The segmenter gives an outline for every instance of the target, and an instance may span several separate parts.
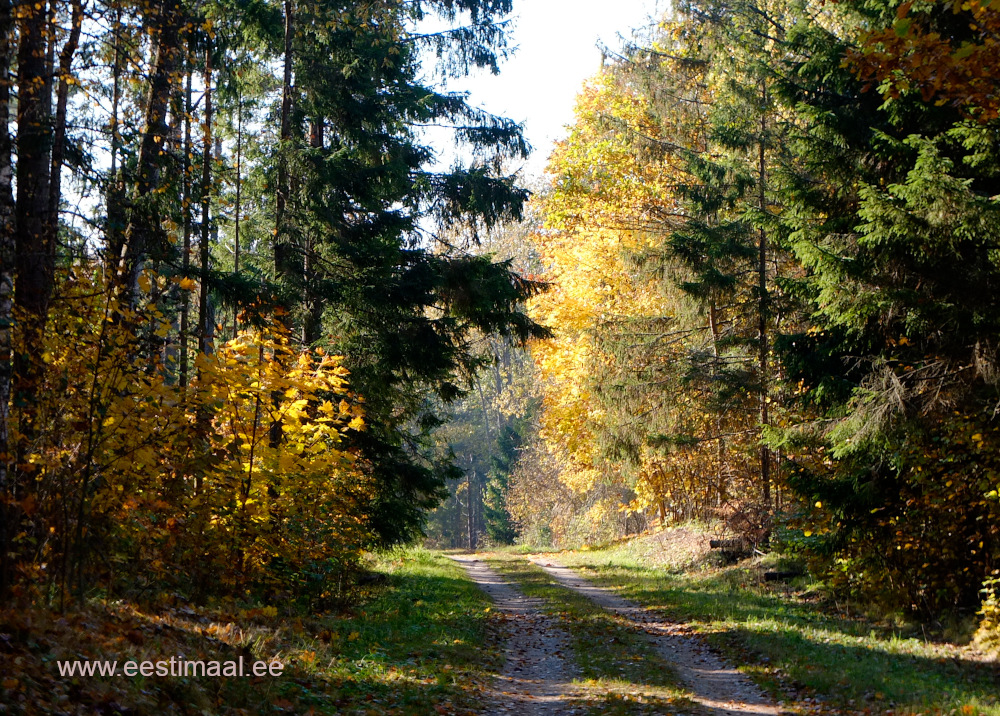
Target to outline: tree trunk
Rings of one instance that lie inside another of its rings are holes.
[[[278,163],[276,201],[276,216],[274,257],[276,278],[286,277],[292,274],[293,270],[292,252],[286,227],[286,209],[289,196],[289,175],[286,154],[288,150],[287,144],[291,138],[291,119],[293,96],[292,80],[294,25],[294,8],[292,0],[284,0],[285,23],[284,46],[284,58],[280,123],[280,154]]]
[[[724,431],[721,416],[715,415],[715,427],[717,435],[716,448],[719,472],[716,478],[716,495],[717,507],[721,507],[728,498],[728,479],[729,473],[726,463],[726,453],[725,440],[722,436]],[[712,338],[712,350],[715,361],[712,370],[714,375],[718,369],[720,331],[718,321],[718,309],[714,295],[710,300],[709,311],[709,326]]]
[[[15,234],[13,187],[12,140],[10,132],[10,67],[13,48],[13,20],[10,0],[0,0],[0,598],[4,595],[9,582],[9,538],[6,501],[9,485],[11,464],[10,423],[12,338],[11,334],[14,280]]]
[[[10,538],[19,531],[23,514],[19,504],[31,482],[30,474],[21,470],[36,433],[36,403],[44,368],[41,356],[54,270],[54,245],[48,227],[48,215],[52,142],[48,10],[46,1],[19,7],[20,41],[18,52],[18,117],[15,221],[14,242],[14,311],[19,314],[20,328],[12,354],[11,387],[11,402],[18,410],[18,436],[13,454],[14,475],[8,474],[4,493],[3,526],[6,568],[0,590],[6,589],[10,583]]]
[[[108,185],[106,191],[107,218],[106,223],[106,240],[107,252],[105,268],[109,277],[113,277],[117,269],[124,241],[124,181],[119,174],[118,157],[122,145],[119,120],[121,92],[122,57],[121,44],[122,22],[122,10],[118,6],[112,28],[114,39],[114,55],[112,71],[112,103],[110,121],[111,144],[110,149],[110,167]]]
[[[41,332],[48,304],[52,282],[51,249],[47,230],[52,146],[51,97],[46,91],[49,86],[47,75],[47,2],[21,5],[22,20],[18,64],[19,101],[18,106],[16,236],[16,305],[27,313],[26,319],[39,323],[28,330]]]
[[[193,107],[192,102],[192,69],[189,61],[184,91],[184,130],[182,171],[183,169],[182,186],[183,197],[182,208],[183,236],[182,241],[182,276],[188,278],[190,274],[192,219],[191,207],[192,203],[191,158],[193,150],[191,128]],[[186,390],[188,383],[188,370],[190,295],[190,290],[183,290],[181,295],[179,377],[179,382],[182,392]]]
[[[178,0],[164,0],[155,20],[156,34],[156,46],[144,117],[144,126],[138,154],[136,179],[130,217],[126,231],[118,273],[118,281],[125,289],[129,304],[134,305],[138,295],[138,277],[143,263],[150,251],[158,248],[159,221],[155,203],[154,190],[160,186],[160,157],[169,128],[167,124],[167,113],[172,87],[172,76],[180,50],[178,38],[179,34],[180,8]]]
[[[236,156],[235,199],[234,252],[234,263],[233,276],[238,278],[240,270],[240,226],[242,205],[241,200],[242,174],[242,143],[243,119],[242,88],[237,85],[237,123]],[[236,338],[238,331],[239,310],[234,307],[232,338]]]
[[[72,78],[71,71],[73,59],[79,44],[83,18],[83,0],[73,0],[72,7],[70,32],[60,53],[59,66],[59,83],[57,91],[56,110],[53,137],[48,217],[50,236],[48,240],[54,249],[58,235],[59,206],[61,199],[61,175],[65,152],[68,94]]]
[[[500,439],[503,433],[500,429],[498,419],[498,428],[495,442],[491,432],[490,418],[480,380],[476,377],[475,384],[483,418],[483,424],[488,445],[499,445]]]
[[[461,508],[461,502],[458,483],[456,484],[454,494],[455,505],[454,514],[454,520],[452,528],[452,545],[456,548],[461,548],[461,537],[463,532]]]
[[[52,141],[50,84],[48,80],[47,2],[21,5],[20,43],[18,55],[18,86],[17,185],[15,245],[15,308],[21,315],[20,342],[27,348],[14,350],[12,382],[13,404],[20,407],[20,434],[16,460],[20,465],[34,434],[34,406],[42,373],[41,350],[53,280],[54,247],[51,243],[48,216]],[[8,497],[18,499],[17,484]]]
[[[475,525],[475,507],[477,495],[475,489],[475,472],[471,465],[472,459],[470,455],[470,468],[467,474],[468,523],[468,535],[469,549],[474,551],[477,547],[477,535]]]
[[[320,340],[322,332],[322,322],[323,304],[317,290],[318,282],[314,273],[314,253],[316,249],[316,236],[311,230],[307,236],[307,244],[303,253],[303,274],[305,294],[304,296],[303,341],[306,346],[311,345]],[[312,121],[310,129],[310,146],[315,149],[322,149],[324,141],[323,134],[324,119],[320,117]]]
[[[768,367],[769,341],[768,329],[769,297],[767,283],[767,269],[768,239],[766,230],[762,223],[759,231],[758,248],[758,283],[759,301],[758,316],[760,403],[760,422],[763,430],[770,424],[769,407],[769,371]],[[759,172],[758,191],[759,208],[762,220],[767,210],[766,199],[766,167],[765,140],[767,128],[767,86],[762,83],[762,103],[758,149]],[[766,510],[770,511],[771,501],[770,450],[762,441],[760,447],[760,477],[763,503]]]
[[[213,112],[212,103],[212,80],[211,49],[205,53],[205,71],[204,75],[205,89],[204,131],[203,138],[203,161],[201,187],[201,210],[200,265],[201,270],[198,337],[199,341],[199,352],[206,354],[212,353],[212,324],[208,290],[208,274],[210,266],[211,222],[210,214],[211,194],[211,166],[213,154],[212,133]]]
[[[280,126],[280,143],[277,174],[275,230],[273,250],[275,277],[279,280],[293,275],[294,271],[289,233],[286,226],[286,211],[290,190],[287,158],[288,144],[291,137],[293,47],[294,31],[294,8],[292,0],[284,0],[284,56]],[[280,420],[274,420],[270,426],[269,437],[271,447],[277,447],[282,441],[282,425]],[[282,314],[279,318],[287,330],[292,328],[288,314]],[[281,397],[278,391],[271,396],[275,406],[279,403]]]

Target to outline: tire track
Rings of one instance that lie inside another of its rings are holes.
[[[691,699],[698,703],[714,716],[737,716],[748,714],[779,716],[785,712],[766,697],[754,683],[736,669],[728,665],[700,639],[685,632],[685,626],[665,621],[647,609],[589,581],[573,570],[547,558],[527,557],[535,564],[540,567],[560,584],[586,596],[603,608],[624,617],[638,630],[644,631],[652,637],[661,657],[673,667],[691,692]]]
[[[570,637],[542,610],[543,600],[528,597],[519,589],[472,555],[448,555],[463,566],[470,577],[492,600],[495,611],[502,616],[506,634],[506,659],[503,671],[498,678],[497,689],[487,713],[533,716],[567,716],[583,712],[577,688],[571,681],[578,674],[571,657]]]

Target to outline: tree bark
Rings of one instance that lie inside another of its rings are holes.
[[[770,425],[769,406],[769,370],[768,366],[769,344],[768,324],[769,308],[769,298],[767,282],[768,235],[762,223],[759,231],[758,246],[758,285],[759,299],[758,316],[760,403],[760,422],[763,429]],[[767,127],[767,86],[762,82],[762,101],[758,150],[759,175],[758,186],[758,200],[762,221],[766,211],[766,184],[767,180],[765,142]],[[761,440],[760,451],[760,477],[763,503],[766,510],[771,511],[771,478],[770,473],[771,451]]]
[[[53,138],[48,216],[50,236],[48,240],[54,249],[58,236],[59,207],[61,199],[61,175],[65,152],[68,96],[72,77],[71,71],[73,59],[79,45],[84,9],[82,0],[72,0],[71,26],[69,34],[60,53],[59,64],[59,83],[56,95],[56,109]]]
[[[717,476],[716,493],[717,507],[721,507],[728,498],[728,476],[729,472],[726,466],[726,455],[725,440],[722,436],[724,431],[721,417],[717,414],[715,418],[715,427],[717,435],[716,448],[719,472]],[[718,310],[716,299],[713,295],[709,305],[709,324],[712,340],[712,351],[715,362],[712,368],[713,376],[718,369],[720,331],[719,326]]]
[[[10,132],[10,68],[13,49],[13,20],[10,0],[0,0],[0,596],[4,595],[9,582],[9,538],[6,501],[9,485],[11,465],[10,424],[12,337],[11,333],[14,283],[15,233],[13,186],[12,139]]]
[[[288,150],[287,144],[291,138],[291,120],[293,97],[292,79],[294,26],[294,6],[292,0],[285,0],[284,5],[285,23],[284,46],[284,58],[280,123],[280,152],[277,175],[275,240],[274,251],[275,273],[278,278],[289,276],[293,271],[292,251],[286,226],[286,213],[289,194],[289,175],[286,154]]]
[[[18,105],[16,235],[16,304],[27,313],[25,319],[39,324],[25,328],[41,333],[52,286],[51,248],[47,229],[48,219],[52,140],[51,111],[51,97],[45,90],[50,87],[47,76],[48,29],[47,24],[47,3],[23,4],[18,62],[19,101]]]
[[[183,236],[182,241],[182,276],[188,278],[190,274],[192,219],[191,205],[192,203],[191,160],[193,145],[191,130],[193,108],[192,103],[192,70],[189,64],[186,74],[184,94],[184,136],[183,140],[182,185],[183,200],[182,207]],[[181,294],[179,383],[182,391],[186,391],[188,382],[189,321],[190,307],[190,291],[184,290]]]
[[[21,6],[20,41],[18,56],[18,87],[17,182],[15,248],[15,308],[20,314],[21,327],[20,336],[21,346],[33,348],[15,348],[13,358],[13,405],[19,408],[20,435],[17,459],[19,464],[34,431],[34,405],[43,368],[40,350],[35,350],[42,342],[52,288],[54,247],[50,242],[48,215],[52,140],[50,84],[48,80],[48,4],[41,2]],[[12,498],[18,499],[16,484]]]
[[[144,125],[137,161],[137,173],[130,216],[125,236],[118,273],[118,281],[125,289],[129,304],[134,305],[138,295],[138,277],[143,263],[150,251],[158,248],[159,221],[153,194],[160,184],[160,157],[168,131],[167,114],[172,88],[172,76],[180,50],[179,41],[180,6],[178,0],[164,0],[156,17],[156,46],[144,117]]]
[[[242,205],[241,198],[242,176],[242,144],[243,122],[242,88],[237,85],[237,123],[236,156],[235,199],[234,246],[234,264],[233,273],[234,277],[238,277],[240,272],[240,228]],[[238,333],[239,310],[234,308],[232,336],[234,340]]]
[[[307,236],[307,244],[303,253],[304,305],[303,328],[302,333],[304,345],[312,345],[320,340],[322,332],[322,321],[323,305],[317,290],[318,281],[314,275],[314,254],[317,242],[315,234],[311,230]],[[310,135],[310,146],[314,149],[321,149],[323,145],[323,133],[324,119],[320,117],[311,122]]]
[[[474,489],[474,472],[471,466],[467,475],[467,490],[468,512],[468,541],[470,550],[475,550],[477,546],[476,539],[474,509],[475,500]]]
[[[293,0],[284,0],[284,18],[285,24],[281,114],[280,121],[280,144],[277,176],[275,230],[273,252],[275,272],[275,278],[279,280],[291,276],[294,271],[289,233],[286,226],[286,212],[290,189],[287,159],[288,145],[292,135],[291,120],[293,96],[292,92],[294,21],[294,9]],[[269,435],[270,446],[277,447],[282,441],[282,425],[280,420],[274,420],[270,426]],[[290,336],[291,323],[286,312],[279,317]],[[276,392],[271,397],[276,406],[280,400],[280,393]]]
[[[13,456],[14,474],[8,476],[3,513],[6,555],[10,547],[9,538],[19,531],[23,514],[19,505],[30,482],[30,474],[21,470],[36,432],[36,403],[44,368],[41,355],[48,308],[53,285],[54,249],[48,229],[48,215],[52,142],[48,10],[46,1],[20,6],[20,41],[18,51],[18,117],[15,221],[14,294],[14,310],[18,315],[20,329],[12,353],[11,404],[18,412],[18,434]],[[10,556],[0,588],[5,589],[10,583]]]
[[[208,274],[210,267],[211,221],[210,210],[212,190],[211,179],[211,167],[213,155],[212,132],[213,115],[212,98],[212,78],[211,49],[207,49],[205,56],[205,70],[204,74],[205,90],[204,98],[205,102],[203,144],[203,162],[201,184],[201,211],[200,262],[201,271],[198,336],[200,353],[211,354],[213,333],[208,290]]]
[[[121,96],[122,53],[121,48],[122,20],[122,11],[119,5],[116,10],[112,31],[114,39],[112,77],[112,103],[109,129],[111,137],[109,178],[106,193],[107,216],[106,225],[106,240],[107,254],[105,262],[105,269],[109,278],[113,277],[117,269],[124,241],[124,182],[119,174],[118,157],[122,145],[119,119]]]

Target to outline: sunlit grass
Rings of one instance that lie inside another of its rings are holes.
[[[422,550],[405,550],[381,557],[374,565],[376,572],[386,575],[390,581],[378,596],[347,614],[321,620],[316,626],[322,630],[305,647],[306,652],[315,651],[315,672],[336,691],[336,705],[343,713],[353,708],[389,713],[437,713],[435,706],[454,713],[469,710],[480,700],[489,676],[502,663],[498,652],[487,645],[488,599],[454,562],[440,555]]]
[[[347,608],[327,614],[286,613],[285,605],[166,606],[153,610],[126,603],[96,603],[72,613],[0,614],[0,637],[8,651],[0,691],[0,713],[118,713],[159,715],[165,713],[249,714],[376,714],[388,716],[472,713],[482,701],[484,689],[503,661],[489,637],[489,600],[454,562],[439,554],[407,549],[372,559],[369,566],[379,578]],[[188,660],[279,660],[286,666],[281,676],[253,678],[192,676],[60,678],[55,661],[70,659],[155,661],[181,655]]]
[[[725,567],[707,558],[674,566],[669,554],[662,555],[661,566],[654,567],[633,547],[619,545],[608,549],[560,553],[560,562],[577,567],[597,583],[620,588],[619,594],[661,611],[670,618],[687,621],[773,693],[788,683],[825,699],[841,712],[952,714],[1000,716],[1000,668],[984,662],[968,648],[924,639],[922,634],[839,613],[817,595],[815,587],[806,577],[789,586],[768,584],[760,580],[760,561]]]

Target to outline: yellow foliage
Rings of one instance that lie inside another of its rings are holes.
[[[529,308],[533,319],[559,329],[554,339],[535,343],[531,348],[545,385],[541,438],[560,447],[570,458],[571,467],[560,474],[564,484],[575,492],[584,493],[605,476],[596,437],[607,417],[592,391],[593,383],[615,359],[601,349],[595,337],[609,321],[625,318],[642,320],[673,315],[676,303],[663,290],[662,282],[637,270],[628,255],[649,245],[651,239],[645,228],[653,216],[677,213],[674,185],[679,171],[677,160],[667,155],[657,162],[637,154],[634,138],[626,128],[657,136],[666,129],[655,124],[643,97],[611,73],[602,73],[587,86],[578,98],[576,123],[569,138],[558,146],[550,160],[549,171],[554,177],[550,191],[544,194],[539,205],[547,223],[533,238],[547,270],[543,277],[553,288],[532,300]],[[608,130],[609,117],[618,128]]]
[[[984,598],[979,614],[981,618],[980,624],[975,636],[975,640],[978,645],[989,652],[1000,655],[1000,570],[996,570],[992,578],[986,580],[982,591]]]
[[[654,508],[662,515],[690,516],[721,505],[737,490],[745,490],[750,472],[747,458],[756,441],[756,413],[709,409],[706,394],[716,388],[685,379],[682,366],[693,366],[692,355],[718,356],[719,324],[732,328],[739,319],[725,301],[692,298],[679,288],[691,277],[671,243],[691,218],[680,188],[701,182],[688,174],[690,156],[705,152],[708,133],[706,112],[721,78],[707,75],[706,63],[662,59],[661,78],[622,62],[592,79],[578,97],[575,125],[550,158],[551,184],[536,202],[545,225],[532,236],[552,288],[528,305],[533,319],[558,329],[554,338],[531,345],[541,375],[544,395],[540,436],[552,452],[566,459],[558,474],[562,485],[577,496],[615,487],[630,510]],[[696,38],[690,38],[690,24],[664,24],[659,49],[665,57],[700,56]],[[598,503],[587,501],[587,519],[597,519]]]
[[[341,358],[291,348],[285,329],[278,322],[263,330],[247,331],[194,360],[195,376],[185,388],[177,380],[172,356],[176,345],[149,354],[148,334],[164,338],[168,322],[153,301],[125,311],[100,277],[77,267],[61,277],[60,299],[51,313],[42,351],[52,357],[42,378],[35,407],[35,434],[30,462],[34,481],[30,515],[25,509],[25,536],[49,535],[36,549],[24,542],[25,556],[58,571],[63,561],[113,542],[122,548],[101,557],[114,567],[108,576],[132,574],[169,583],[189,582],[202,590],[315,579],[354,561],[368,539],[367,512],[372,484],[355,456],[342,449],[342,431],[364,425],[359,398],[350,392]],[[152,288],[154,276],[144,272],[141,282]]]

